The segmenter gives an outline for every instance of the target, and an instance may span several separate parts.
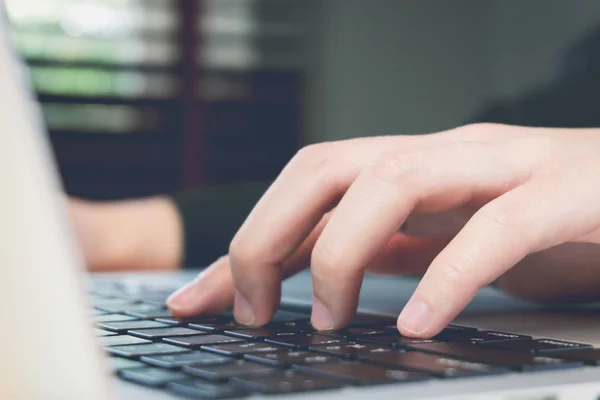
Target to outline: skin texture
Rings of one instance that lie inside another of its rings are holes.
[[[69,208],[74,226],[82,248],[88,267],[91,271],[158,270],[172,270],[178,268],[182,255],[182,225],[179,214],[174,204],[168,198],[157,197],[148,199],[98,203],[69,198]]]
[[[600,299],[600,265],[598,261],[600,237],[600,130],[528,128],[491,124],[476,124],[426,136],[389,136],[320,144],[301,149],[255,207],[231,243],[229,254],[204,271],[196,280],[174,294],[167,302],[174,313],[182,316],[217,311],[233,305],[237,321],[249,325],[267,324],[279,304],[281,280],[311,264],[314,295],[312,321],[317,330],[343,327],[354,314],[364,272],[423,275],[420,284],[398,319],[398,328],[403,335],[428,338],[436,334],[464,308],[481,287],[492,283],[511,294],[535,300],[585,300]]]

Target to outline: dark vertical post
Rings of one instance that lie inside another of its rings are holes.
[[[198,61],[199,47],[201,43],[201,31],[199,27],[199,18],[203,0],[176,0],[178,4],[179,18],[181,25],[179,41],[182,56],[180,71],[181,83],[181,114],[182,118],[181,125],[182,130],[181,135],[181,187],[186,188],[201,185],[203,181],[205,164],[204,149],[204,134],[202,125],[204,111],[198,99],[198,85],[200,77],[200,67]]]

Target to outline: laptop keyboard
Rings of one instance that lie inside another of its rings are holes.
[[[188,398],[209,399],[240,398],[257,394],[279,394],[340,389],[347,386],[380,385],[503,374],[511,372],[527,373],[533,371],[582,367],[586,365],[600,366],[600,350],[585,344],[451,325],[433,339],[427,340],[402,337],[397,330],[395,318],[358,315],[346,329],[317,333],[310,324],[310,314],[281,309],[266,327],[252,328],[237,324],[230,313],[182,319],[172,317],[164,304],[171,290],[136,285],[135,291],[117,282],[102,281],[92,287],[93,314],[96,324],[95,331],[103,348],[109,354],[114,373],[124,380],[155,388]]]

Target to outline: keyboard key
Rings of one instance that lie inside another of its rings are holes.
[[[390,330],[385,328],[381,329],[377,328],[361,327],[353,327],[342,330],[320,332],[320,334],[333,337],[343,338],[351,340],[358,338],[385,335],[390,335]]]
[[[236,343],[217,345],[219,344],[213,345],[202,346],[202,350],[208,351],[232,357],[240,357],[245,354],[264,353],[280,351],[285,351],[287,348],[273,344],[257,342],[243,342],[241,343]]]
[[[274,315],[271,320],[272,323],[298,322],[301,321],[310,321],[311,319],[310,314],[301,313],[289,311],[282,310],[278,310]]]
[[[380,316],[376,316],[361,314],[357,314],[348,325],[348,327],[367,326],[371,327],[376,326],[396,326],[396,319],[391,317]]]
[[[341,343],[344,342],[344,339],[331,337],[319,334],[302,334],[304,335],[299,335],[275,337],[265,338],[265,342],[282,345],[283,346],[306,349],[310,346]]]
[[[244,356],[245,359],[269,365],[281,367],[289,367],[293,365],[301,365],[339,361],[339,358],[329,355],[305,351],[292,351],[290,352],[273,352],[264,354],[260,353],[256,354],[248,354]]]
[[[587,349],[592,349],[591,345],[552,339],[535,339],[533,340],[522,340],[505,342],[494,344],[492,346],[508,350],[538,354],[558,353],[568,351]]]
[[[380,346],[388,347],[403,348],[409,345],[419,343],[430,343],[435,342],[438,340],[429,339],[425,339],[409,338],[401,336],[366,336],[355,339],[356,342],[361,343],[369,343],[374,344]]]
[[[109,361],[110,361],[113,371],[117,373],[124,369],[129,369],[147,367],[146,365],[140,362],[124,358],[118,357],[110,357]]]
[[[141,357],[141,361],[158,367],[170,369],[175,369],[183,367],[184,365],[199,364],[215,364],[234,361],[231,358],[218,355],[207,352],[193,352],[191,353],[186,353],[170,355],[147,356]]]
[[[446,378],[496,374],[508,371],[508,368],[495,366],[476,362],[465,361],[441,355],[430,354],[413,351],[395,351],[397,352],[371,354],[364,358],[369,362],[400,369],[416,370]]]
[[[329,354],[339,357],[351,359],[357,358],[360,356],[376,353],[388,352],[395,351],[389,347],[366,343],[345,343],[343,344],[323,345],[315,346],[311,346],[310,350],[317,352]]]
[[[167,385],[168,389],[174,394],[190,398],[209,399],[223,399],[244,397],[249,394],[243,389],[223,384],[217,384],[199,380],[186,380],[184,381],[172,382]]]
[[[135,382],[136,383],[148,386],[159,387],[163,386],[170,382],[188,378],[184,373],[171,371],[162,369],[149,367],[151,368],[126,369],[121,371],[120,375],[123,379]]]
[[[437,337],[441,340],[454,341],[475,344],[484,344],[497,343],[516,340],[531,340],[530,336],[494,331],[444,331]]]
[[[208,332],[219,332],[231,330],[244,329],[249,329],[249,327],[239,324],[234,321],[216,321],[212,322],[192,322],[188,323],[188,327]]]
[[[411,346],[411,348],[421,351],[472,361],[495,365],[503,366],[518,370],[526,371],[568,368],[579,366],[582,363],[576,362],[568,362],[557,358],[541,357],[537,357],[531,354],[514,352],[496,348],[489,346],[480,346],[454,342],[437,342],[433,343],[417,344]]]
[[[267,375],[253,375],[236,378],[231,381],[236,386],[252,391],[269,394],[326,390],[336,389],[342,386],[340,383],[324,378],[320,377],[309,376],[299,372],[293,371],[278,371]]]
[[[164,341],[169,343],[192,348],[198,348],[202,346],[216,344],[222,344],[244,342],[244,340],[223,335],[219,335],[201,334],[202,335],[171,338],[165,338]]]
[[[179,347],[163,343],[155,343],[151,344],[129,345],[111,347],[106,347],[103,349],[112,354],[124,357],[136,357],[163,354],[169,354],[190,352],[189,350]]]
[[[139,320],[135,321],[111,322],[103,323],[98,324],[99,327],[106,330],[117,332],[125,332],[129,330],[133,330],[155,328],[164,328],[169,327],[169,325],[150,320]]]
[[[142,338],[153,340],[168,337],[189,336],[202,334],[199,331],[181,327],[168,327],[166,328],[158,328],[150,329],[134,330],[128,331],[128,334]]]
[[[169,310],[164,306],[157,306],[153,304],[140,303],[130,307],[124,308],[122,312],[129,315],[141,318],[167,318],[172,316]]]
[[[174,317],[169,317],[159,318],[155,319],[159,322],[164,323],[171,325],[179,325],[186,326],[191,323],[205,323],[222,321],[223,319],[217,316],[203,316],[184,318]]]
[[[125,345],[144,344],[151,343],[151,341],[135,337],[124,335],[118,335],[114,336],[100,337],[100,342],[102,346],[116,346]]]
[[[268,366],[243,360],[239,360],[232,363],[227,363],[211,365],[203,364],[196,364],[183,366],[183,371],[191,375],[212,381],[226,381],[234,377],[239,377],[243,376],[260,374],[261,375],[273,373],[276,369]]]
[[[391,383],[404,382],[412,382],[421,380],[430,379],[429,375],[419,372],[414,372],[387,368],[355,361],[350,361],[342,360],[337,362],[314,365],[295,367],[306,374],[322,376],[346,382],[353,385],[367,385]]]
[[[464,331],[469,331],[473,332],[478,330],[476,328],[463,326],[461,325],[449,324],[444,328],[443,332],[449,332],[454,331],[456,332],[461,331],[466,332]]]
[[[112,332],[101,329],[94,329],[94,334],[99,337],[114,336],[118,334],[116,332]]]
[[[297,335],[304,335],[303,330],[291,330],[288,328],[281,328],[265,327],[263,328],[249,328],[230,330],[226,330],[224,334],[241,338],[247,339],[251,339],[255,340],[270,337],[292,336]]]
[[[127,315],[119,314],[114,314],[110,313],[112,314],[106,314],[98,316],[97,315],[94,319],[96,323],[112,322],[116,322],[129,321],[137,320],[138,318]]]
[[[583,363],[590,365],[600,366],[600,349],[596,348],[594,349],[590,349],[574,350],[554,355],[555,357],[559,357],[562,359],[585,362]]]
[[[92,298],[92,303],[95,308],[101,310],[109,309],[116,306],[120,307],[123,306],[132,306],[136,303],[128,299],[116,298]]]

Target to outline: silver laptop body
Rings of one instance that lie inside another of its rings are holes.
[[[0,185],[0,288],[2,327],[0,331],[0,399],[42,400],[176,399],[167,392],[143,387],[118,380],[112,376],[92,330],[88,300],[85,294],[88,284],[82,261],[68,221],[65,204],[45,130],[22,67],[10,43],[8,24],[4,16],[4,0],[0,0]],[[597,400],[600,395],[600,366],[548,372],[515,373],[486,377],[431,381],[360,388],[351,387],[329,392],[287,395],[283,398],[324,399],[491,399],[503,400],[548,399]],[[476,327],[600,345],[600,308],[592,305],[577,310],[543,309],[513,300],[491,289],[485,289],[456,322]],[[412,280],[371,277],[366,279],[361,296],[361,311],[396,317],[417,283]],[[134,274],[98,275],[93,278],[117,280],[128,285],[145,284],[178,285],[192,278],[193,272],[165,274]],[[284,283],[284,304],[309,307],[311,296],[310,275],[302,274]]]

